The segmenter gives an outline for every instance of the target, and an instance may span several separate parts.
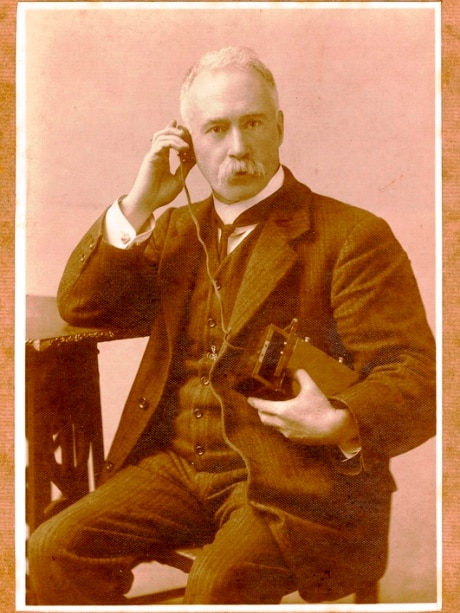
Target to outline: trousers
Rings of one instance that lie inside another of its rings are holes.
[[[277,604],[285,594],[296,590],[294,578],[268,528],[263,514],[248,504],[246,497],[247,477],[245,467],[213,473],[197,472],[192,465],[171,451],[163,451],[122,470],[103,485],[40,526],[31,535],[28,545],[29,574],[35,601],[41,605],[128,604],[129,600],[124,596],[130,589],[133,579],[132,569],[141,562],[153,560],[167,550],[190,546],[204,546],[194,563],[188,579],[184,602],[188,604]]]

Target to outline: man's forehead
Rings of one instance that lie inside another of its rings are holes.
[[[189,89],[189,103],[194,110],[199,110],[201,115],[213,114],[217,111],[232,108],[236,111],[240,108],[242,113],[249,114],[260,114],[267,105],[272,106],[269,86],[258,72],[251,68],[243,69],[229,66],[225,68],[216,70],[203,70],[196,78]]]

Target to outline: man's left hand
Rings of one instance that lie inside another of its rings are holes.
[[[283,401],[274,401],[250,397],[247,402],[258,411],[261,420],[264,425],[274,427],[288,439],[310,445],[327,445],[348,446],[358,441],[358,430],[356,422],[348,409],[333,407],[327,398],[321,391],[305,370],[297,370],[294,376],[300,386],[300,392],[296,397]]]

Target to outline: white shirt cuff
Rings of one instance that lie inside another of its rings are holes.
[[[121,211],[119,204],[121,197],[113,203],[107,211],[105,219],[104,232],[104,240],[112,246],[122,249],[127,249],[143,242],[151,236],[155,225],[155,221],[152,215],[149,221],[149,228],[140,234],[136,234],[136,232]]]

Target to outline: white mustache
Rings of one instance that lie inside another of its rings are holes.
[[[262,177],[266,174],[264,165],[260,162],[249,160],[226,159],[220,166],[218,174],[218,181],[221,183],[233,177],[233,175],[241,173],[258,177]]]

